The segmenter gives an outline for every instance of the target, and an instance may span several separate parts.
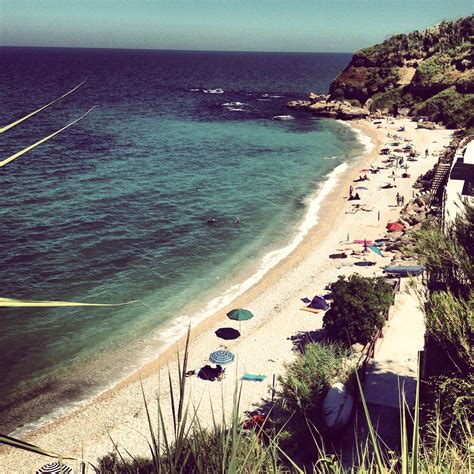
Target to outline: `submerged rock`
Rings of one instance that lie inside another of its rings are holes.
[[[310,106],[312,103],[311,101],[307,100],[294,100],[289,102],[288,102],[287,106],[291,108],[302,108]]]

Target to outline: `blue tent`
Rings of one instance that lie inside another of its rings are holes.
[[[329,308],[329,304],[327,302],[322,296],[318,295],[314,296],[309,306],[311,308],[315,309],[326,310]]]

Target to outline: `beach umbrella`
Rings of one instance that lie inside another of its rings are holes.
[[[215,331],[216,336],[222,339],[229,340],[237,339],[240,335],[239,331],[233,328],[229,327],[224,327],[226,328],[219,328],[219,329]]]
[[[398,222],[394,222],[396,223],[388,223],[386,227],[389,233],[390,232],[397,232],[402,231],[405,229],[404,225]]]
[[[221,365],[227,364],[233,362],[235,358],[235,355],[229,351],[225,350],[218,350],[216,351],[211,353],[209,357],[210,362]]]
[[[368,190],[368,188],[363,186],[359,186],[354,189],[358,190]]]
[[[236,309],[234,309],[227,313],[228,318],[232,320],[239,321],[239,328],[241,331],[241,321],[246,320],[252,319],[254,315],[253,314],[253,313],[248,310],[240,308]]]
[[[255,315],[248,310],[243,309],[239,308],[240,309],[234,309],[230,311],[227,315],[230,319],[238,321],[247,320],[251,319]]]
[[[59,461],[52,463],[46,464],[36,471],[36,474],[67,474],[72,473],[72,468],[64,464],[60,465]]]

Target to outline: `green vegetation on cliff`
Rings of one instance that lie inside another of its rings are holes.
[[[408,114],[414,116],[428,116],[429,119],[442,122],[450,128],[472,126],[474,107],[474,54],[471,42],[474,32],[474,16],[452,21],[447,21],[421,32],[417,31],[407,34],[396,35],[382,43],[355,52],[349,65],[333,82],[330,87],[331,97],[336,100],[347,99],[357,100],[373,111],[395,112],[405,108]]]

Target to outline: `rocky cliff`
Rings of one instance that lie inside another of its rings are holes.
[[[418,117],[423,117],[430,122],[442,122],[448,127],[474,127],[474,53],[472,41],[474,37],[474,16],[451,21],[447,21],[421,32],[417,31],[407,34],[399,34],[379,44],[355,52],[350,63],[342,73],[332,82],[328,96],[310,95],[310,101],[294,101],[290,106],[307,108],[317,115],[341,118],[362,117],[369,113],[378,113],[402,114]]]
[[[349,65],[333,82],[330,87],[330,100],[348,100],[374,111],[403,113],[415,116],[426,116],[432,121],[440,121],[449,127],[472,126],[474,106],[474,55],[472,41],[474,37],[474,16],[452,21],[447,21],[421,32],[396,35],[380,44],[355,52]]]

